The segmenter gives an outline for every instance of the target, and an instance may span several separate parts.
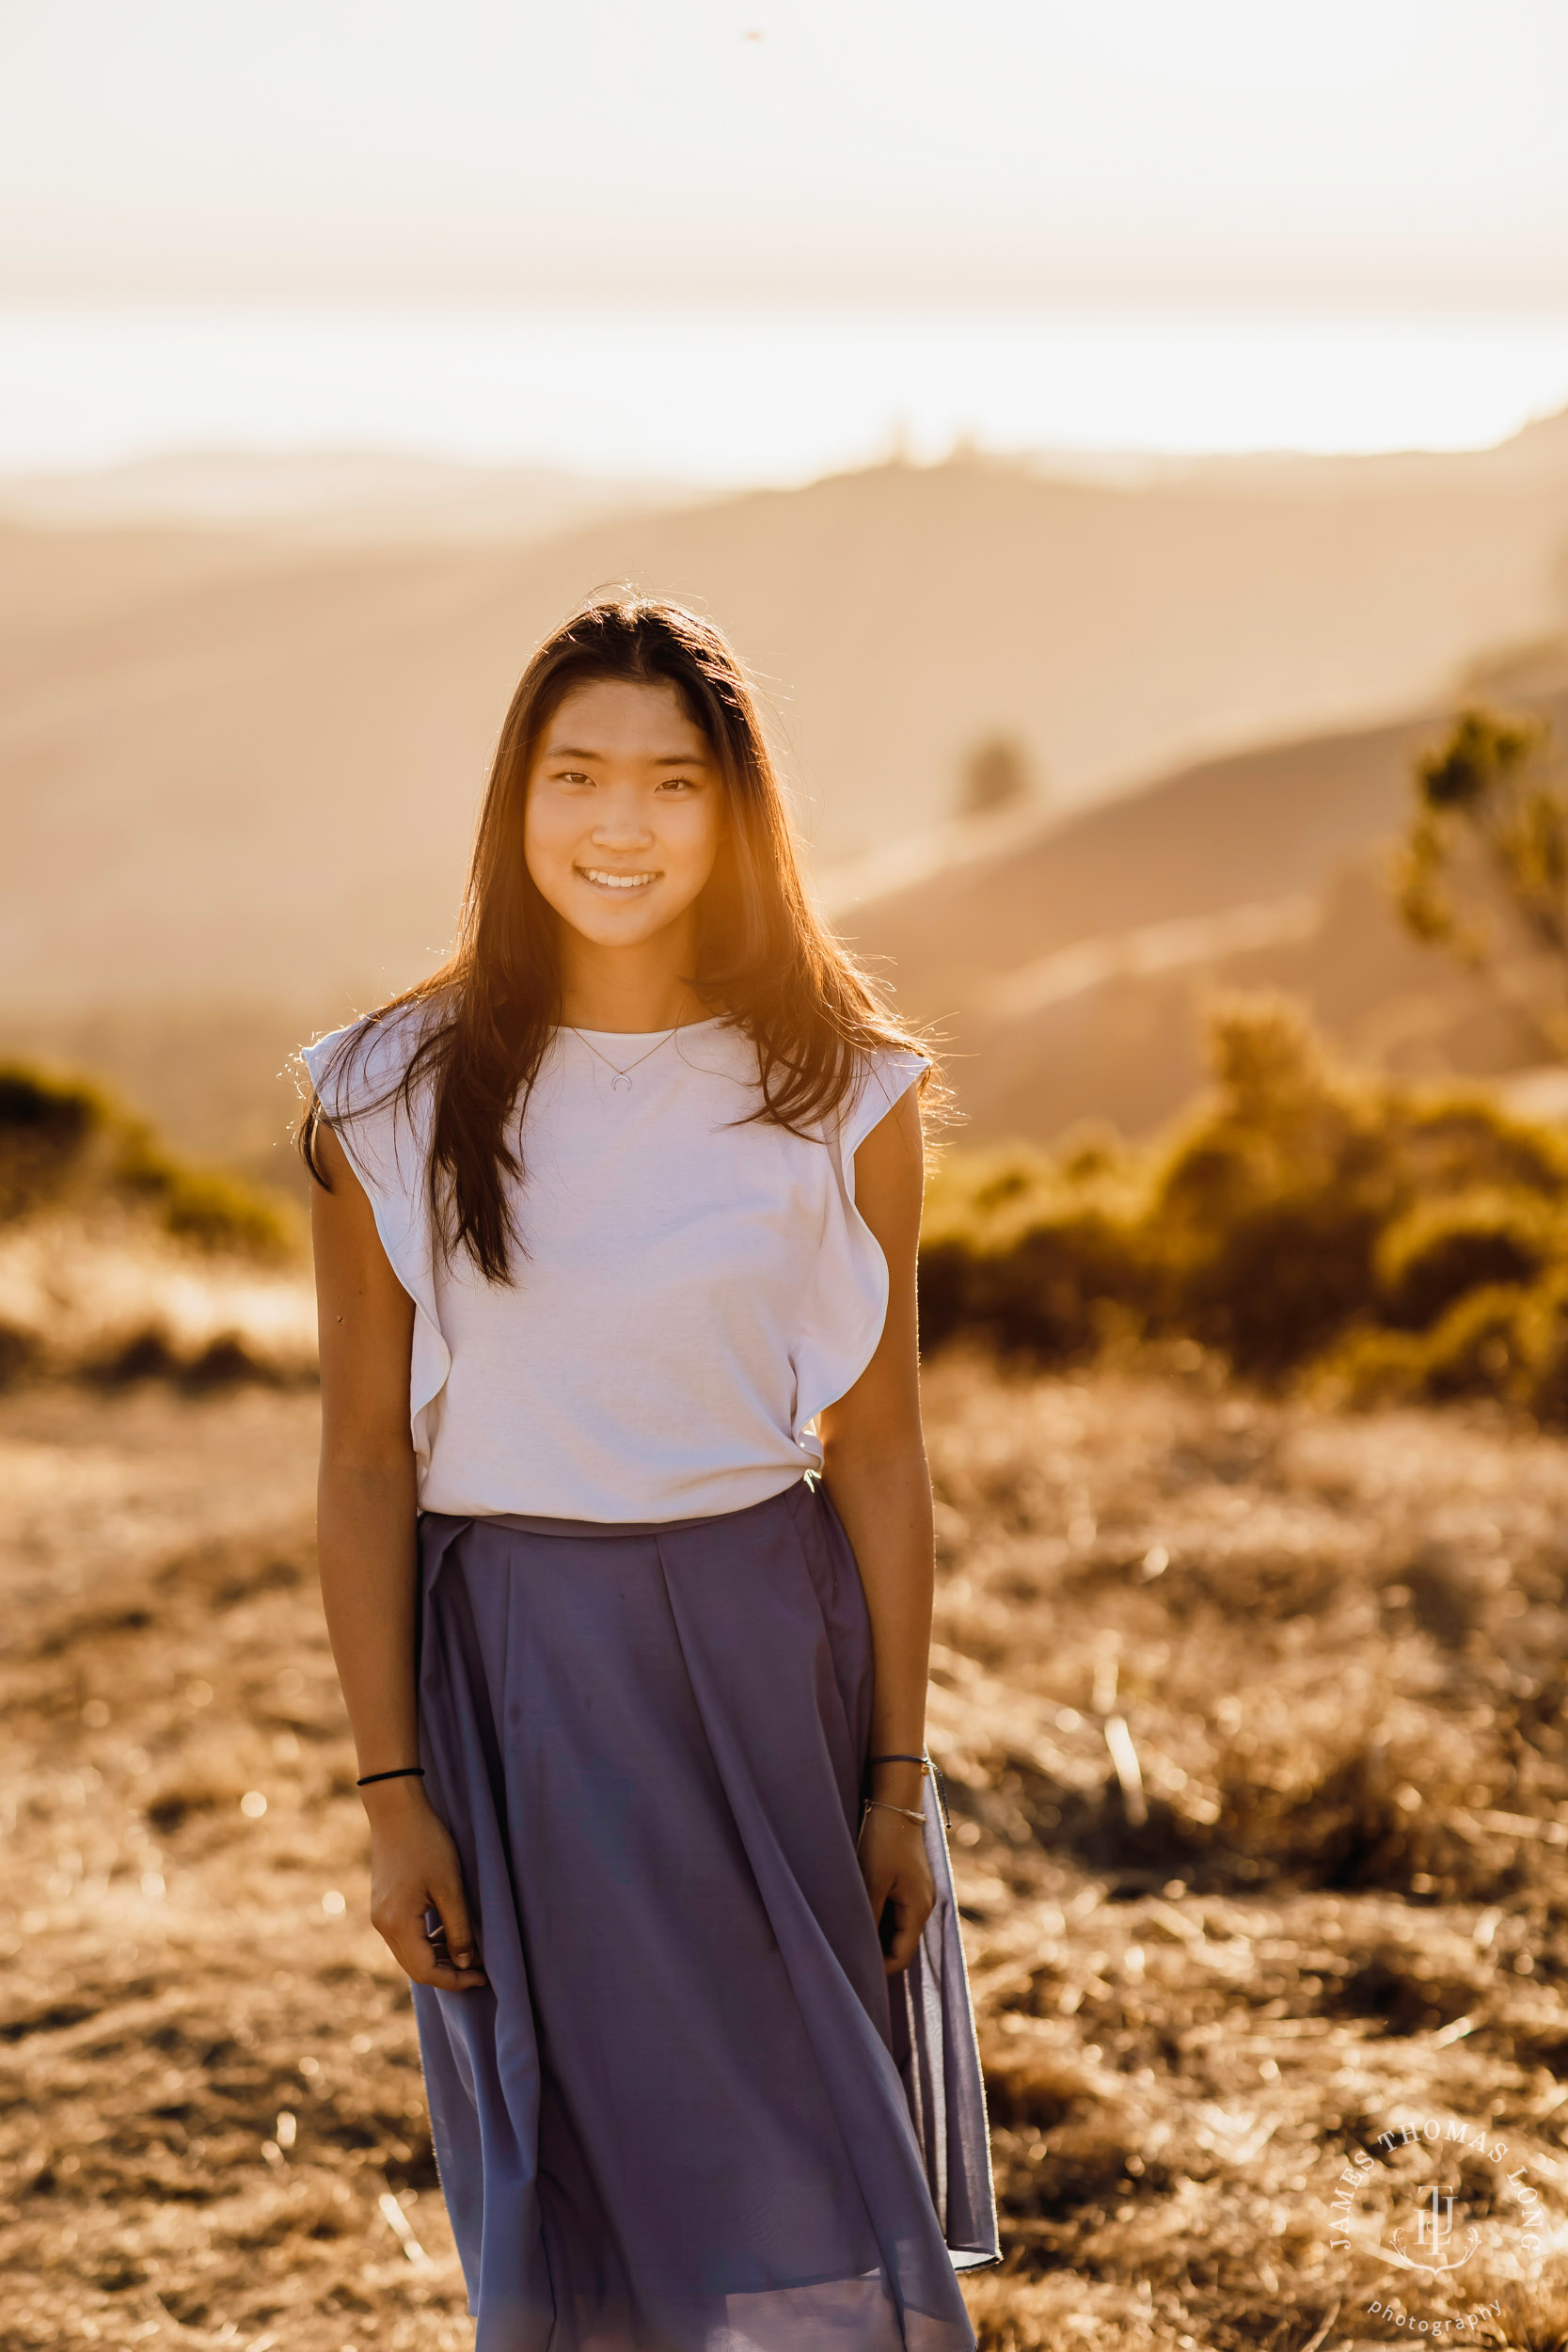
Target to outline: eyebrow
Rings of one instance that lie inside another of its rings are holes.
[[[593,761],[601,761],[607,756],[602,751],[564,744],[553,744],[546,747],[546,757],[553,759],[571,757]],[[710,760],[705,753],[655,755],[648,764],[667,766],[712,765]]]

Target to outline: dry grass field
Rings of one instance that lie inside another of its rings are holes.
[[[1568,1453],[1486,1409],[1336,1416],[1238,1394],[1191,1348],[1162,1364],[1073,1379],[1007,1376],[949,1356],[927,1379],[942,1559],[930,1739],[943,1764],[992,2108],[1007,2262],[967,2288],[986,2352],[1265,2346],[1316,2352],[1416,2335],[1548,2352],[1568,2344],[1568,1752],[1560,1682],[1568,1646]],[[42,1381],[0,1403],[0,1672],[8,1842],[1,1907],[1,2343],[10,2352],[97,2345],[298,2352],[435,2352],[470,2340],[430,2153],[407,1996],[365,1921],[364,1836],[314,1586],[309,1532],[315,1406],[309,1391],[242,1386],[191,1398],[158,1381],[109,1391]],[[1451,2233],[1434,2253],[1417,2234],[1433,2185]]]

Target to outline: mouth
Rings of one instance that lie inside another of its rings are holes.
[[[652,886],[661,877],[657,870],[642,870],[622,874],[611,869],[576,865],[574,870],[578,876],[598,890],[622,895],[630,895]]]

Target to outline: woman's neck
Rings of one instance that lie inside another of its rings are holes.
[[[562,1022],[566,1026],[609,1032],[643,1033],[681,1026],[705,1016],[707,1009],[683,974],[689,969],[694,941],[685,938],[673,943],[661,936],[632,946],[609,947],[588,940],[562,926],[561,943]]]

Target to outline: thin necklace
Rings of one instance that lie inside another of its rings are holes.
[[[678,1031],[680,1025],[676,1025],[641,1056],[637,1057],[632,1064],[622,1067],[615,1064],[594,1045],[581,1030],[574,1027],[571,1033],[577,1036],[592,1053],[615,1073],[610,1080],[611,1090],[630,1090],[632,1084],[631,1072],[661,1049]]]

